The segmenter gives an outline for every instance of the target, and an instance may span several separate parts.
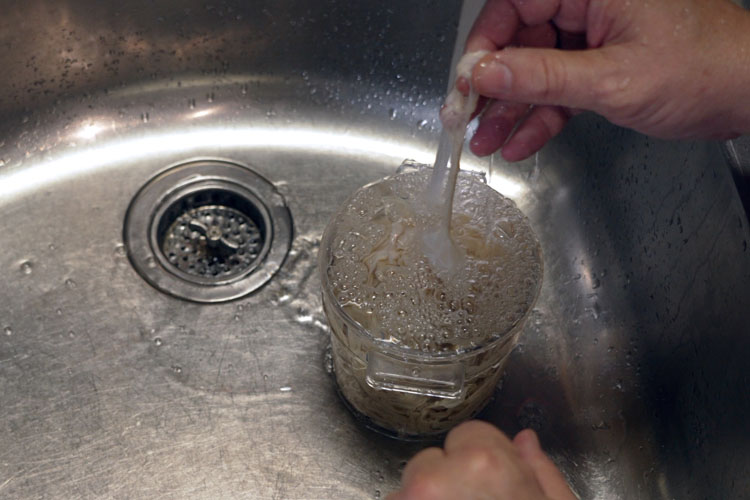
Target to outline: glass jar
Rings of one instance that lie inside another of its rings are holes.
[[[450,236],[462,254],[456,270],[435,269],[425,245],[424,230],[437,221],[422,193],[426,191],[431,168],[402,168],[399,173],[361,188],[348,199],[324,231],[319,258],[324,310],[331,327],[332,359],[338,390],[348,406],[372,428],[403,438],[436,436],[478,413],[490,399],[527,316],[538,296],[542,280],[541,248],[527,220],[514,203],[487,186],[477,174],[462,172],[457,183]]]

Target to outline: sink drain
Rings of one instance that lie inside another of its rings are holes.
[[[215,182],[202,182],[193,188],[199,191],[181,195],[162,212],[157,212],[156,245],[168,262],[165,267],[173,266],[172,271],[184,279],[198,283],[210,283],[220,280],[226,280],[241,275],[251,269],[264,257],[270,243],[268,215],[262,203],[249,193],[235,192],[231,186]]]
[[[130,260],[140,275],[154,287],[173,296],[199,302],[220,302],[237,298],[256,290],[269,280],[280,267],[290,247],[292,236],[291,216],[282,196],[269,181],[246,167],[225,161],[210,160],[187,163],[171,168],[152,179],[139,191],[129,206],[125,219],[124,238]]]

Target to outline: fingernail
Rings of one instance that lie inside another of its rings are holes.
[[[474,79],[477,90],[481,93],[495,94],[499,92],[506,92],[510,91],[512,84],[513,76],[510,68],[501,62],[495,56],[481,61],[475,71],[475,75]]]

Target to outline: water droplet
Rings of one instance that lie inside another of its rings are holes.
[[[381,498],[381,494],[380,490],[375,490],[374,494],[374,498],[376,499],[380,499]]]
[[[428,124],[428,120],[424,119],[421,120],[417,122],[417,128],[420,130],[424,129],[427,124]]]
[[[72,289],[76,288],[77,284],[73,279],[69,278],[65,280],[65,284],[68,288]]]
[[[50,243],[48,246],[48,247],[50,251],[54,251],[56,248],[54,244]]]
[[[20,265],[20,269],[22,273],[28,275],[32,273],[33,269],[33,264],[29,261],[25,261]]]
[[[11,327],[10,326],[6,326],[4,329],[4,332],[6,336],[11,336],[13,333],[13,331]]]
[[[309,324],[313,322],[314,318],[312,315],[306,312],[303,312],[295,316],[295,320],[300,323],[305,324]]]
[[[71,331],[68,331],[68,335],[71,339],[75,337],[75,332],[73,330],[69,330]]]
[[[153,341],[156,347],[158,347],[162,346],[163,342],[161,338],[160,337],[156,337]]]
[[[148,123],[149,119],[150,119],[149,115],[150,114],[146,112],[141,114],[141,119],[143,123]]]
[[[291,392],[292,390],[292,388],[288,386],[285,386],[278,389],[282,392]]]
[[[263,377],[264,380],[268,380],[268,375],[266,374],[264,374]]]
[[[152,257],[154,256],[147,256],[145,260],[145,262],[148,268],[152,268],[150,269],[156,268],[156,263],[154,258]]]
[[[56,308],[56,314],[58,315],[62,315],[62,309],[58,308],[57,310]]]
[[[397,112],[394,108],[390,108],[392,109],[389,109],[389,116],[390,120],[394,120],[397,116]]]
[[[241,94],[243,95],[247,95],[248,91],[248,86],[247,84],[243,84],[241,88]]]
[[[196,105],[196,99],[190,99],[188,102],[190,110],[191,109],[195,109]]]
[[[176,374],[181,374],[182,372],[182,367],[178,365],[174,364],[176,365],[172,365],[171,368]]]
[[[215,96],[213,92],[207,94],[206,98],[208,103],[213,103],[214,101]]]
[[[331,347],[329,346],[326,350],[324,357],[324,368],[327,374],[332,374],[334,370],[334,368],[332,354]]]
[[[601,308],[597,302],[596,301],[591,309],[592,317],[596,320],[598,320],[601,314]]]
[[[124,245],[122,244],[117,244],[114,249],[114,254],[115,258],[120,258],[126,256],[126,249]]]

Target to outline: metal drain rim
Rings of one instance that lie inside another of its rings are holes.
[[[216,303],[236,299],[255,291],[269,281],[282,265],[291,246],[293,227],[290,213],[283,197],[269,181],[246,166],[225,160],[213,159],[202,159],[182,163],[171,167],[152,178],[136,194],[126,212],[123,236],[129,259],[137,272],[151,285],[164,293],[187,300],[204,303]],[[208,280],[182,272],[170,263],[159,247],[156,227],[164,213],[170,206],[191,193],[199,192],[207,189],[216,189],[228,191],[244,199],[258,210],[266,227],[266,236],[263,248],[251,266],[240,274],[227,279]]]

